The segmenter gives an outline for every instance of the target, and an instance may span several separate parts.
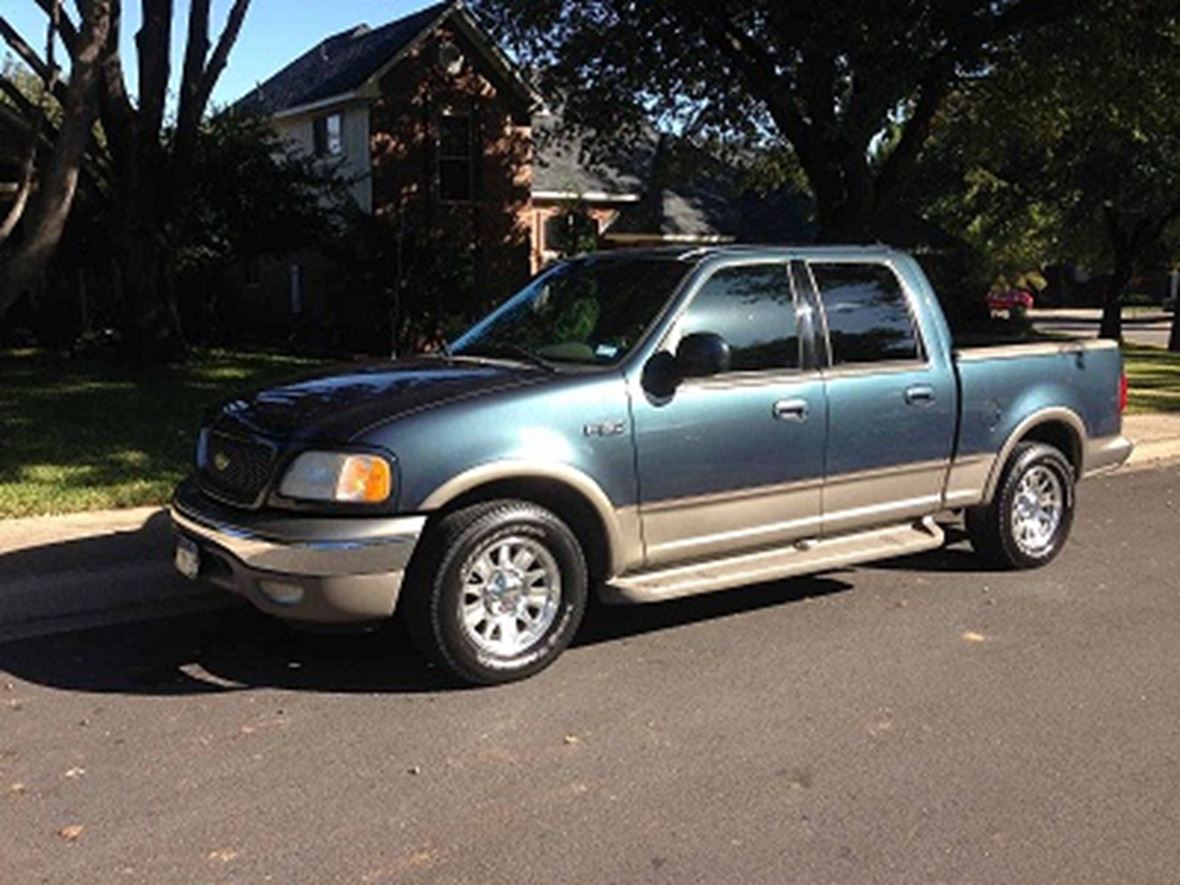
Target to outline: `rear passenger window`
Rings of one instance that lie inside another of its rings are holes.
[[[917,336],[900,283],[891,269],[880,264],[825,264],[815,263],[810,265],[817,285],[826,317],[833,365],[919,359],[919,346]]]
[[[800,344],[795,322],[795,309],[785,263],[722,268],[712,275],[698,292],[681,322],[682,333],[711,332],[721,335],[731,347],[731,371],[750,371],[799,368],[800,362]]]

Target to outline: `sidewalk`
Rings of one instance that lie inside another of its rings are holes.
[[[182,578],[172,567],[172,536],[167,512],[159,507],[0,521],[0,642],[121,621],[131,621],[152,616],[238,604],[229,594]],[[1150,469],[1180,459],[1180,414],[1126,415],[1123,432],[1137,444],[1131,460],[1122,470]]]

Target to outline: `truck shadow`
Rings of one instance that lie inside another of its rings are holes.
[[[0,670],[31,683],[68,691],[157,696],[183,696],[267,688],[314,692],[416,693],[449,691],[463,688],[447,673],[426,663],[413,648],[401,624],[397,622],[367,634],[329,634],[301,632],[241,604],[229,608],[97,628],[0,644]],[[735,591],[646,606],[620,608],[592,605],[573,647],[591,646],[699,622],[849,590],[851,585],[837,578],[820,576],[754,586]]]

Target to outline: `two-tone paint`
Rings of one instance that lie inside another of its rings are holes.
[[[1131,447],[1120,435],[1120,356],[1114,344],[1047,343],[957,352],[934,292],[913,258],[883,247],[731,248],[681,251],[686,276],[636,348],[617,367],[547,369],[504,361],[434,358],[350,367],[240,397],[211,416],[209,429],[269,440],[279,451],[275,475],[261,511],[235,513],[231,527],[238,541],[267,519],[261,539],[272,547],[284,544],[283,519],[295,544],[309,521],[325,517],[276,493],[282,470],[301,451],[329,446],[381,452],[395,464],[395,495],[380,512],[340,513],[338,519],[424,519],[479,497],[539,497],[576,525],[601,583],[638,587],[681,570],[749,557],[769,574],[793,574],[814,564],[857,561],[856,551],[902,551],[905,542],[888,535],[893,527],[914,526],[918,545],[941,541],[930,515],[991,500],[1006,454],[1024,437],[1052,440],[1067,452],[1079,476],[1122,463]],[[790,284],[801,342],[802,364],[795,371],[735,372],[684,381],[667,397],[645,390],[642,370],[655,354],[676,349],[685,310],[706,280],[723,267],[749,263],[779,265]],[[824,311],[810,266],[814,262],[884,264],[898,277],[920,339],[919,358],[852,367],[831,365]],[[203,511],[190,482],[175,503],[182,534],[202,525],[206,542],[215,543],[222,510]],[[677,586],[732,586],[734,569],[712,581],[677,578]],[[667,596],[665,591],[623,593],[631,601]]]

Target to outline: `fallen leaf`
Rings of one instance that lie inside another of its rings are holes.
[[[64,777],[71,779],[75,779],[81,777],[86,773],[86,769],[79,767],[73,767],[65,772]]]
[[[974,643],[981,643],[986,641],[986,637],[982,634],[974,631],[965,631],[961,637],[963,641]]]
[[[564,743],[571,746],[580,743],[580,739],[575,735],[566,735],[564,738]]]
[[[76,841],[82,834],[84,830],[84,826],[80,825],[72,825],[61,828],[56,835],[67,841]]]
[[[17,782],[10,785],[9,790],[10,793],[16,795],[24,795],[27,791],[27,786],[23,783]]]
[[[422,770],[421,766],[415,765],[408,768],[408,774],[413,775],[420,775]]]
[[[238,856],[238,852],[227,849],[211,851],[208,856],[208,860],[213,860],[222,863],[227,863],[233,860]]]

